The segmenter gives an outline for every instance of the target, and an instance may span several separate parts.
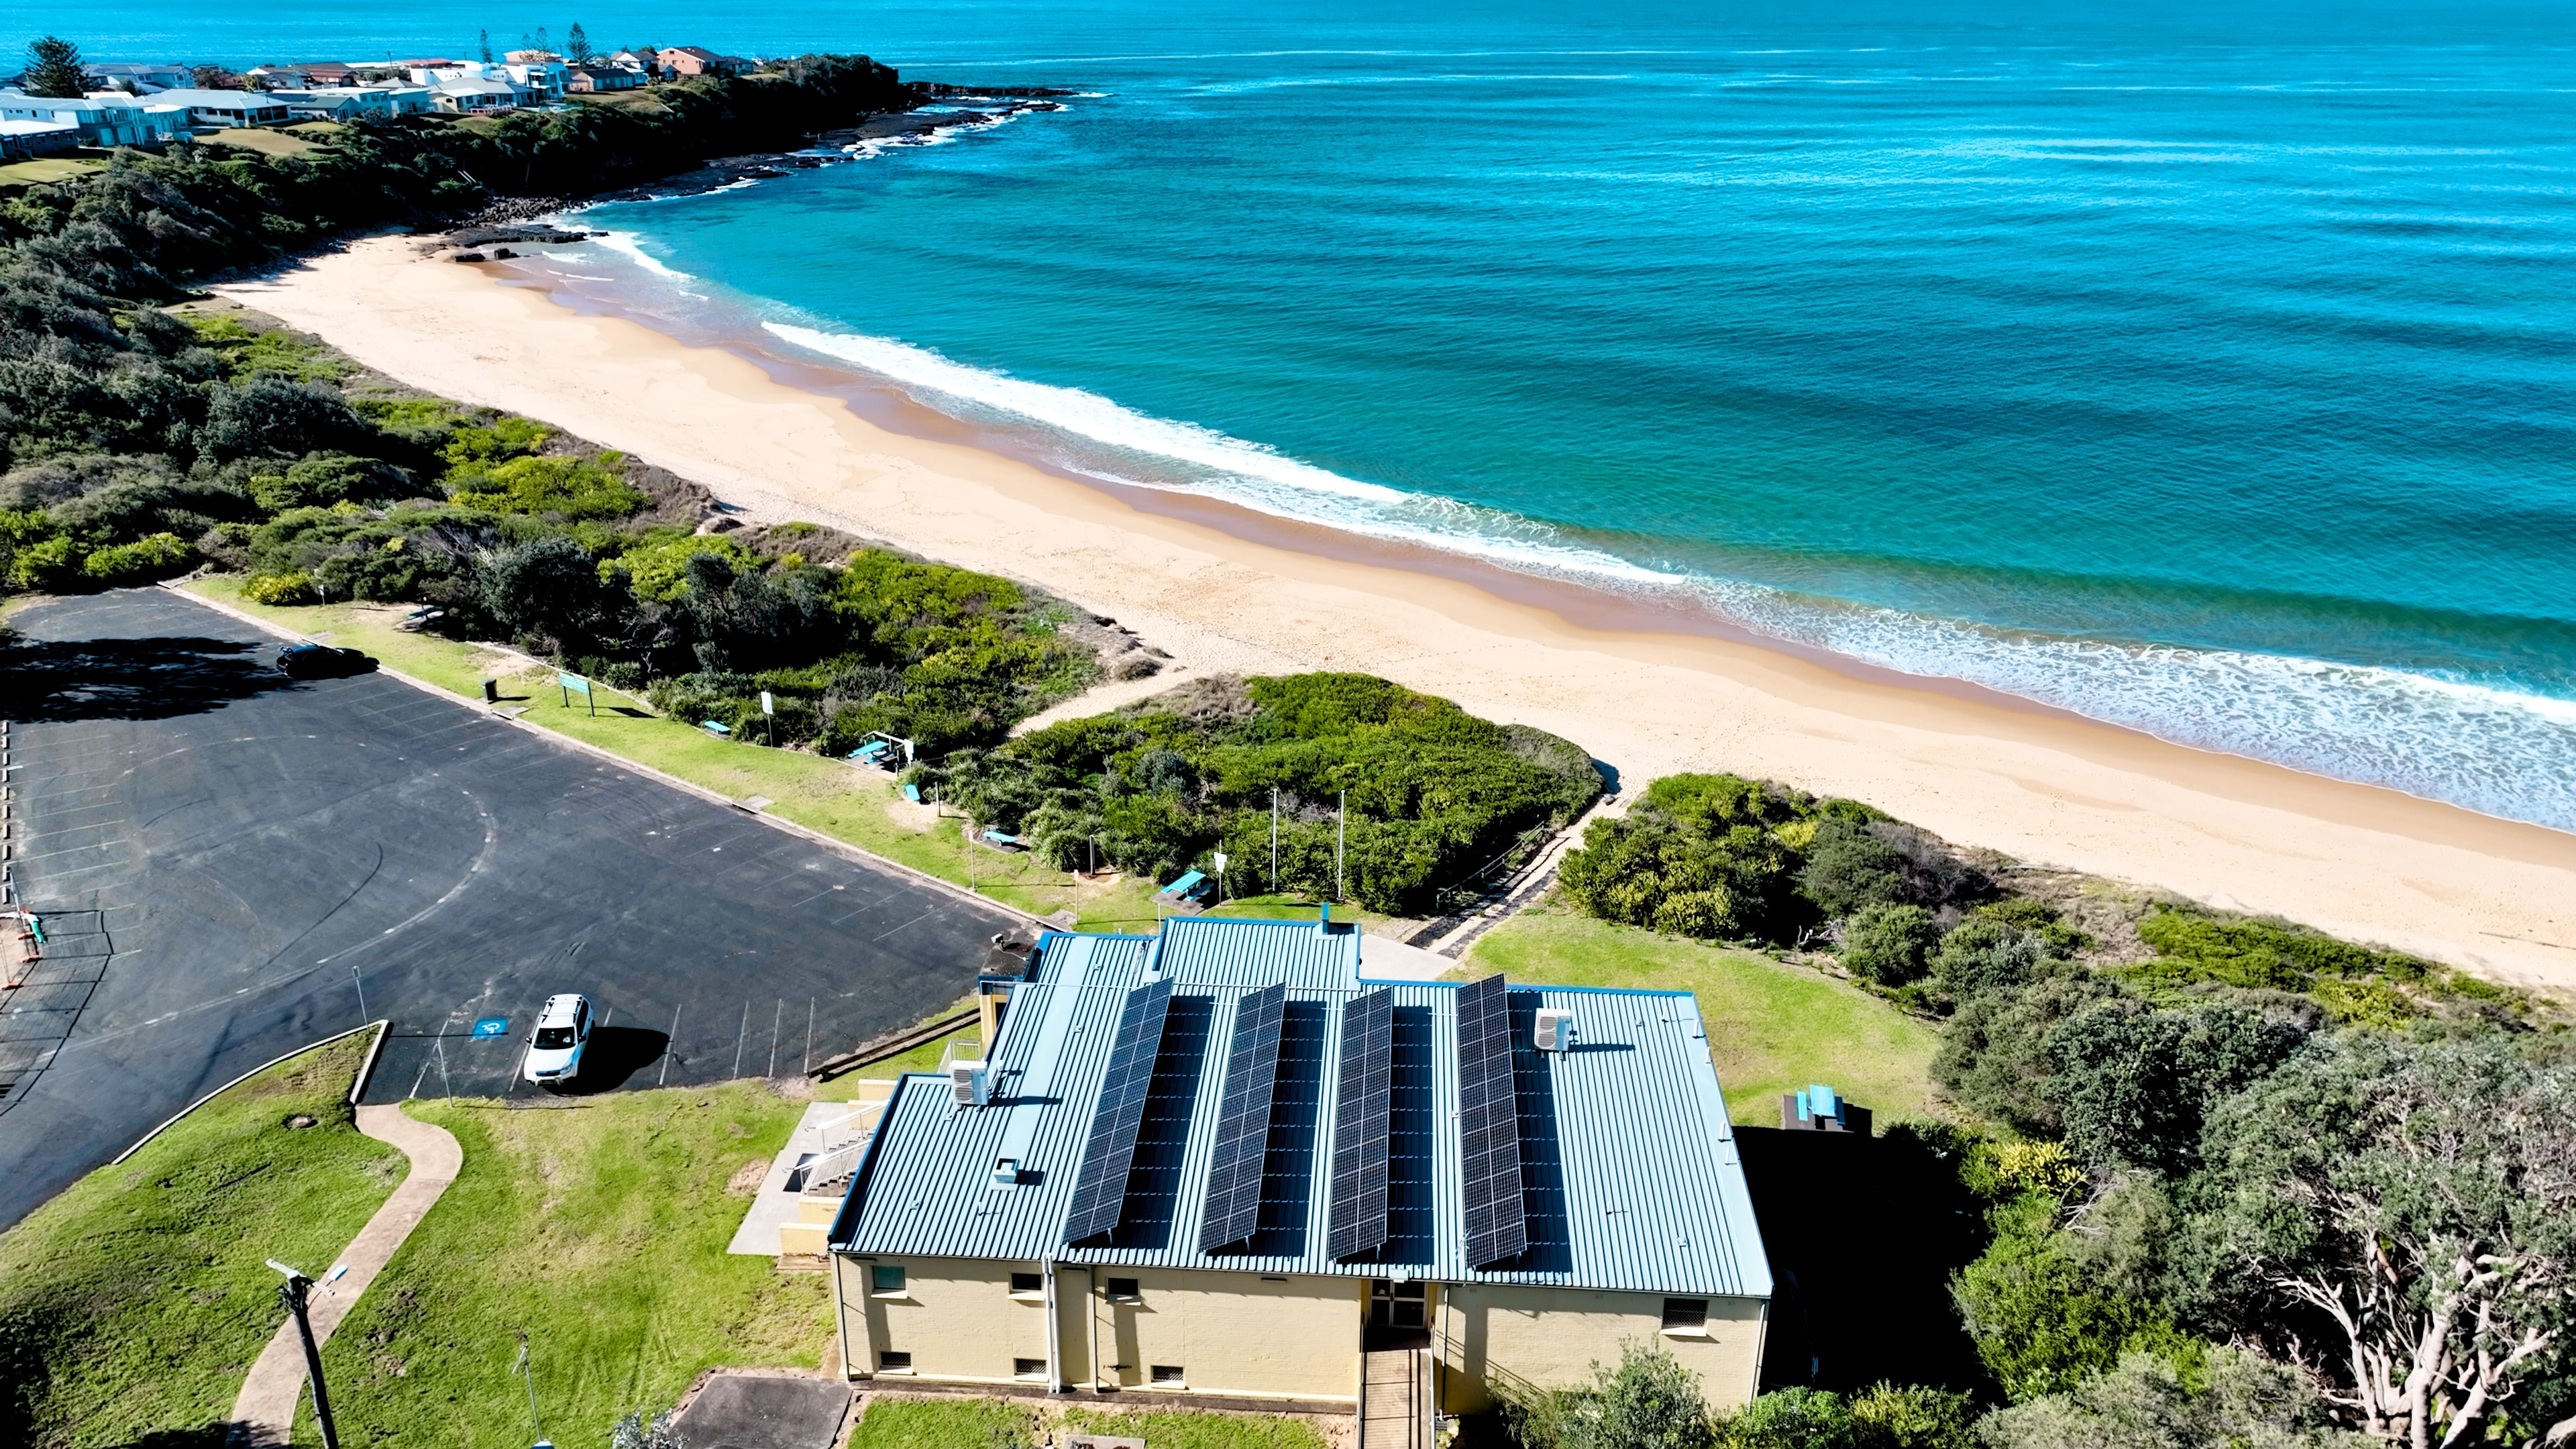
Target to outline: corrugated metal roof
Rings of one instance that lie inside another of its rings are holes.
[[[1016,988],[992,1058],[994,1092],[985,1108],[956,1108],[946,1078],[912,1075],[900,1081],[831,1234],[842,1251],[881,1256],[951,1256],[1374,1277],[1400,1264],[1417,1278],[1768,1298],[1772,1285],[1697,1006],[1689,993],[1514,987],[1512,1015],[1532,1249],[1511,1267],[1476,1273],[1464,1261],[1454,985],[1392,985],[1401,1040],[1428,1041],[1427,1061],[1410,1066],[1399,1049],[1397,1138],[1429,1143],[1428,1157],[1398,1153],[1394,1196],[1428,1209],[1429,1239],[1400,1232],[1382,1262],[1336,1263],[1324,1252],[1341,1003],[1360,993],[1358,935],[1338,925],[1176,917],[1155,937],[1048,934],[1032,979]],[[1101,1245],[1065,1247],[1061,1233],[1126,992],[1165,975],[1176,997],[1205,1000],[1207,1048],[1191,1088],[1172,1219]],[[1202,1254],[1197,1248],[1236,1006],[1248,992],[1278,983],[1322,1021],[1322,1082],[1314,1110],[1308,1177],[1264,1209],[1263,1253]],[[1540,1007],[1571,1009],[1577,1031],[1575,1050],[1540,1054],[1530,1043],[1529,1016]],[[1061,990],[1074,993],[1053,1071],[1033,1073],[1031,1058]],[[1022,1152],[1023,1186],[995,1187],[990,1178],[1006,1134]],[[1303,1222],[1273,1220],[1299,1200]],[[1046,1091],[1019,1095],[1033,1075]]]

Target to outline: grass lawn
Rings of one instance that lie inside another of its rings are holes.
[[[1761,955],[1594,920],[1552,900],[1497,927],[1474,945],[1467,956],[1470,973],[1504,971],[1514,982],[1686,990],[1696,994],[1731,1115],[1740,1124],[1777,1125],[1777,1095],[1820,1080],[1874,1111],[1881,1122],[1941,1116],[1928,1068],[1939,1039],[1937,1029],[1846,982]]]
[[[307,156],[318,149],[314,141],[282,129],[256,128],[228,128],[209,133],[199,138],[202,143],[260,152],[273,157],[284,158]]]
[[[214,1445],[247,1369],[284,1317],[269,1256],[320,1275],[408,1171],[400,1151],[359,1134],[345,1100],[370,1038],[358,1035],[295,1057],[226,1092],[157,1138],[126,1162],[91,1173],[0,1238],[0,1443],[52,1446],[127,1445],[159,1432],[185,1439],[203,1430]],[[308,1128],[285,1126],[296,1115],[314,1119]]]
[[[0,164],[0,188],[59,182],[76,178],[103,168],[104,163],[55,157],[47,157]]]
[[[768,1163],[783,1146],[802,1108],[760,1084],[640,1091],[516,1109],[491,1100],[413,1101],[406,1110],[455,1133],[464,1151],[464,1171],[324,1349],[342,1441],[410,1446],[527,1444],[527,1393],[511,1371],[522,1333],[529,1334],[537,1397],[548,1437],[563,1445],[600,1446],[627,1410],[669,1408],[702,1369],[730,1365],[818,1368],[830,1342],[828,1283],[822,1275],[779,1274],[769,1258],[726,1254],[750,1200],[728,1191],[728,1180],[748,1163]],[[319,1443],[307,1406],[295,1442]]]
[[[1039,1404],[1028,1400],[881,1397],[871,1401],[849,1441],[849,1449],[997,1449],[1034,1444],[1059,1425],[1101,1434],[1143,1438],[1154,1449],[1323,1449],[1324,1439],[1307,1422],[1283,1417],[1192,1412],[1114,1412]]]

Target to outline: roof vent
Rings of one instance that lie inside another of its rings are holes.
[[[955,1105],[961,1107],[985,1105],[989,1100],[989,1076],[986,1062],[979,1059],[954,1061],[949,1064],[948,1071]]]
[[[1574,1033],[1573,1012],[1565,1009],[1540,1009],[1535,1013],[1534,1044],[1541,1051],[1560,1052],[1569,1050]]]
[[[1007,1188],[1019,1186],[1023,1178],[1023,1173],[1017,1160],[1005,1157],[998,1160],[990,1179],[990,1186],[997,1188]]]

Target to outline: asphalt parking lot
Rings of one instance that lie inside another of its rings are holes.
[[[42,967],[0,1010],[0,1220],[3,1228],[206,1091],[286,1051],[382,1015],[393,1027],[367,1096],[534,1094],[515,1071],[538,1005],[555,991],[587,993],[599,1020],[578,1092],[783,1074],[948,1004],[970,988],[994,932],[1026,933],[1020,918],[810,843],[770,825],[382,675],[292,682],[270,667],[278,640],[174,594],[150,588],[38,603],[10,616],[21,640],[0,654],[0,717],[9,720],[15,885],[55,938]]]

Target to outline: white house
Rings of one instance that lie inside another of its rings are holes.
[[[15,160],[53,154],[77,147],[80,143],[80,129],[76,123],[67,121],[19,119],[0,119],[0,158]]]
[[[193,75],[187,66],[175,63],[162,64],[105,62],[88,64],[84,68],[84,77],[100,90],[115,90],[138,94],[190,87]]]
[[[569,68],[560,58],[537,52],[513,52],[511,60],[498,69],[510,79],[528,90],[538,93],[545,101],[559,101],[565,91]]]
[[[472,78],[443,81],[429,88],[436,108],[443,112],[466,114],[488,114],[517,108],[523,104],[525,93],[521,88],[506,81]]]
[[[264,93],[230,90],[176,89],[160,93],[152,98],[157,104],[183,106],[187,109],[187,123],[192,126],[237,128],[282,125],[291,119],[286,104]]]
[[[149,106],[120,92],[103,92],[83,99],[32,97],[13,91],[0,92],[0,120],[71,124],[81,145],[96,147],[157,144],[186,129],[190,117],[184,105],[169,101],[170,91],[155,96]]]
[[[323,87],[303,90],[284,90],[267,92],[270,98],[284,104],[293,120],[355,121],[368,116],[391,117],[390,92],[382,89],[361,87]]]

